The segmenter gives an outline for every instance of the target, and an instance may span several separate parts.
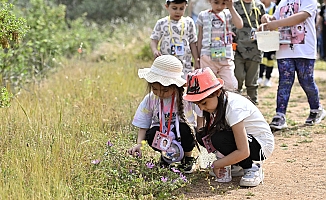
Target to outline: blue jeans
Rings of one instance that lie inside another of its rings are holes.
[[[319,109],[319,91],[314,79],[314,67],[315,61],[314,59],[296,58],[286,58],[277,60],[279,73],[279,83],[277,93],[277,105],[276,112],[285,114],[286,112],[291,91],[295,78],[295,71],[297,74],[298,80],[300,85],[303,89],[307,97],[309,105],[310,105],[310,109]]]

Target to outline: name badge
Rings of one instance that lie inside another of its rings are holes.
[[[162,133],[158,131],[156,131],[156,133],[154,137],[154,139],[151,146],[162,151],[164,151],[168,150],[171,145],[172,141],[172,137],[169,136],[169,135]]]

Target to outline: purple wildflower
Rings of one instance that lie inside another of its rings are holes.
[[[181,172],[180,174],[180,178],[185,182],[187,182],[187,180],[186,176],[184,176]]]
[[[173,167],[174,168],[171,168],[173,172],[178,173],[180,173],[180,170],[177,169]]]
[[[161,178],[162,182],[167,182],[168,178],[163,176]]]
[[[131,173],[133,173],[133,170],[131,169],[128,171]]]
[[[101,161],[97,159],[96,160],[92,160],[91,163],[95,165],[99,164]]]
[[[114,145],[109,141],[111,140],[108,140],[107,145],[108,146],[110,147]]]
[[[155,165],[153,163],[149,162],[147,163],[146,164],[147,168],[148,168],[152,169]]]

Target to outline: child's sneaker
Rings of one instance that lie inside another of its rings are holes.
[[[178,167],[183,170],[183,172],[187,174],[191,173],[195,170],[196,166],[196,159],[193,157],[187,157],[186,155],[182,161],[181,165]]]
[[[263,82],[263,80],[264,79],[260,78],[257,80],[257,84],[261,86]]]
[[[231,174],[233,177],[237,177],[242,176],[244,175],[244,171],[242,167],[238,165],[231,165]]]
[[[305,123],[307,125],[312,125],[320,123],[322,119],[326,116],[326,111],[321,107],[317,110],[311,110],[309,116],[306,120]]]
[[[264,177],[263,170],[262,171],[262,166],[259,164],[257,164],[253,163],[251,168],[248,169],[244,169],[244,175],[241,179],[240,182],[240,186],[247,187],[253,187],[258,185],[263,181]]]
[[[287,127],[287,125],[286,120],[284,115],[278,114],[274,116],[271,123],[269,124],[271,128],[280,130]]]
[[[266,78],[263,85],[265,87],[271,87],[272,85],[272,84],[271,80]]]

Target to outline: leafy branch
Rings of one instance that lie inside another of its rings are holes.
[[[19,44],[19,40],[24,37],[29,28],[27,25],[26,19],[25,19],[21,17],[18,18],[14,15],[13,10],[13,5],[9,3],[2,3],[2,7],[0,10],[0,41],[3,49],[9,48],[10,44],[15,44]]]

